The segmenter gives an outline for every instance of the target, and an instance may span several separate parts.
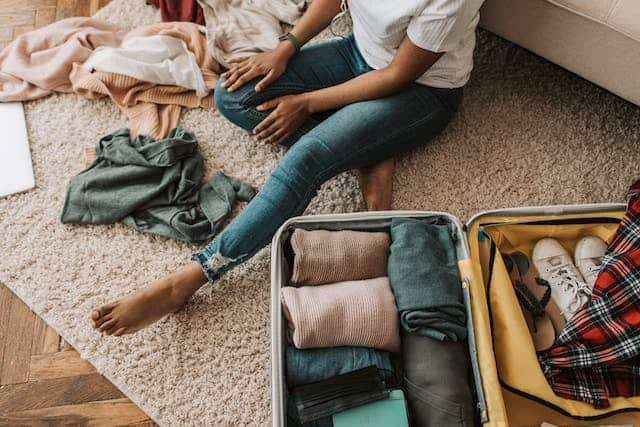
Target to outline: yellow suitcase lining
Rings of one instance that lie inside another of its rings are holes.
[[[481,372],[490,418],[488,425],[522,425],[523,420],[527,420],[527,425],[534,425],[536,420],[551,422],[557,420],[578,424],[575,420],[609,419],[616,414],[625,413],[616,417],[617,421],[640,421],[640,406],[640,397],[610,399],[611,406],[606,409],[595,409],[587,403],[560,398],[553,393],[540,368],[531,339],[500,252],[521,251],[530,255],[535,241],[543,237],[553,237],[559,240],[571,254],[576,241],[584,235],[596,235],[607,241],[611,238],[624,211],[615,212],[562,215],[542,215],[516,218],[508,216],[486,217],[470,225],[468,232],[471,254],[471,263],[466,268],[473,279],[471,284],[472,306]],[[558,415],[570,415],[574,420]]]

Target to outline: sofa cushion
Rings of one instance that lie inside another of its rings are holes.
[[[634,39],[640,42],[640,2],[637,0],[618,0],[612,10],[609,19],[609,24],[621,32]]]
[[[595,1],[573,0],[546,0],[549,2],[603,24],[640,42],[640,3],[636,0],[599,0]]]

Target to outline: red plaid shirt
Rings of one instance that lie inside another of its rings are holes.
[[[640,396],[640,180],[629,189],[627,211],[604,258],[601,271],[595,283],[592,298],[568,323],[554,346],[547,352],[538,357],[545,375],[555,393],[560,397],[592,403],[596,408],[605,408],[609,406],[608,398],[619,396]]]

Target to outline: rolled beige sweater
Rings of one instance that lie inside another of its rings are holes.
[[[387,232],[361,232],[348,230],[340,231],[317,230],[309,231],[302,229],[296,229],[291,238],[291,243],[295,256],[291,284],[296,285],[316,285],[351,280],[359,280],[387,276],[387,262],[389,253],[390,239]]]
[[[281,288],[281,301],[284,314],[288,321],[288,337],[295,347],[302,349],[309,348],[344,346],[360,346],[395,352],[399,352],[400,342],[398,313],[387,276],[373,279],[342,282],[322,286],[292,287]]]

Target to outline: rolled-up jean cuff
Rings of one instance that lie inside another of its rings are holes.
[[[221,273],[220,269],[216,269],[210,268],[208,258],[201,252],[198,253],[195,253],[191,256],[191,260],[199,263],[204,273],[207,278],[208,282],[212,283],[220,277]]]

